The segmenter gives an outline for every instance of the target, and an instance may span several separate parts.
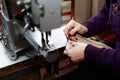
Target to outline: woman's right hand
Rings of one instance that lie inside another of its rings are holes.
[[[64,32],[67,38],[71,40],[76,40],[75,35],[77,33],[81,35],[87,32],[88,30],[85,26],[73,20],[71,20],[66,26],[64,30]]]

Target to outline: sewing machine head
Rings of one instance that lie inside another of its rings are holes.
[[[10,55],[11,60],[15,60],[16,59],[18,54],[23,53],[29,53],[32,49],[32,54],[33,52],[35,53],[36,51],[43,55],[43,56],[51,61],[55,60],[57,57],[57,49],[63,47],[64,45],[60,45],[59,47],[54,44],[58,40],[54,41],[52,38],[56,37],[57,36],[60,38],[61,37],[57,35],[55,36],[55,29],[61,26],[61,6],[62,0],[2,0],[2,8],[1,13],[3,25],[1,31],[4,44],[10,53],[9,57]],[[49,55],[49,53],[52,54],[52,58],[47,58]],[[60,29],[61,32],[60,33],[62,34],[59,35],[64,35]],[[64,37],[65,36],[60,36],[62,37]],[[64,44],[64,42],[62,43]],[[56,54],[53,54],[54,53]]]
[[[2,0],[3,8],[1,8],[5,11],[4,12],[9,19],[11,20],[16,19],[14,20],[18,20],[26,24],[27,22],[28,19],[29,24],[33,24],[33,26],[36,26],[40,28],[40,31],[49,31],[60,26],[61,24],[61,0],[50,0],[52,1],[46,0]],[[27,20],[24,18],[28,18]]]

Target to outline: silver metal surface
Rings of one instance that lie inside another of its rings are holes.
[[[61,19],[62,21],[61,14],[61,10],[62,0],[36,0],[41,7],[40,10],[41,14],[43,14],[43,16],[40,16],[40,30],[45,31],[49,31],[53,29],[57,28],[61,26]],[[33,12],[37,14],[34,15],[38,14],[35,12],[39,12],[34,10],[36,9],[33,9]],[[37,18],[32,18],[35,19]]]
[[[1,32],[2,33],[1,35],[4,45],[10,53],[9,56],[11,60],[16,60],[18,57],[18,55],[29,53],[30,51],[34,53],[36,52],[44,56],[47,60],[52,61],[56,60],[58,56],[59,52],[58,49],[65,47],[66,39],[66,38],[62,29],[60,26],[61,26],[61,6],[62,0],[4,0],[6,1],[2,1],[3,6],[1,11],[0,13],[2,17],[2,23],[3,21]]]
[[[2,43],[2,41],[0,41],[0,69],[5,67],[10,66],[12,65],[20,62],[28,59],[28,57],[24,56],[19,57],[17,60],[13,61],[10,60],[7,54],[9,54],[9,53]]]

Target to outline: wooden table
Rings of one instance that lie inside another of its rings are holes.
[[[12,79],[16,80],[16,79],[16,78],[30,74],[37,73],[38,73],[39,77],[40,77],[39,73],[40,67],[43,67],[44,60],[42,56],[38,56],[32,59],[29,59],[29,58],[25,56],[21,56],[15,61],[11,61],[6,54],[7,52],[1,42],[0,43],[0,80],[14,80]],[[23,79],[19,79],[17,80],[20,80],[21,80]]]

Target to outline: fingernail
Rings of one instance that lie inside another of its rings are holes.
[[[77,36],[75,39],[78,40]]]
[[[68,34],[68,37],[71,37],[71,34]]]

